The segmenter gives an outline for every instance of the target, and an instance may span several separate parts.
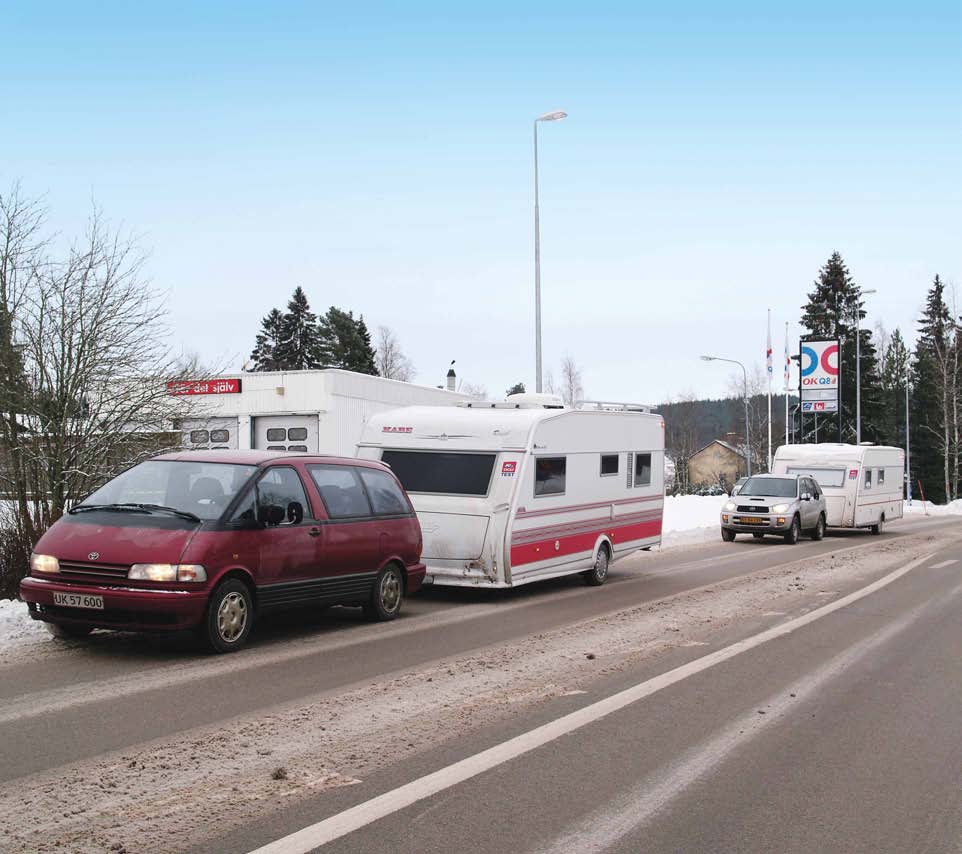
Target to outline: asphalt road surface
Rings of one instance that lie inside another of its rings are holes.
[[[588,691],[522,712],[507,723],[466,733],[463,738],[386,767],[362,785],[323,793],[248,824],[229,827],[197,851],[249,851],[353,810],[357,828],[334,839],[324,850],[365,852],[776,851],[962,851],[962,550],[958,543],[876,591],[777,638],[770,639],[594,718],[594,706],[696,663],[705,651],[686,648],[596,681]],[[928,529],[942,531],[960,524],[952,518],[894,525],[881,539],[854,532],[789,549],[775,540],[735,542],[640,556],[615,566],[606,586],[589,590],[574,578],[503,592],[432,590],[407,602],[404,617],[389,626],[365,625],[353,609],[332,609],[321,616],[296,616],[258,626],[249,649],[226,659],[202,656],[186,640],[103,634],[62,654],[4,667],[0,681],[0,783],[10,783],[28,775],[240,715],[254,715],[300,697],[331,694],[419,664],[579,622],[585,619],[813,556],[874,545]],[[460,782],[450,767],[518,738],[527,748]],[[588,716],[588,722],[531,748],[530,735],[575,712]],[[405,806],[401,790],[440,774],[439,791]],[[763,628],[746,624],[725,642],[746,642]],[[303,837],[276,850],[313,850]],[[377,810],[364,806],[382,795]]]

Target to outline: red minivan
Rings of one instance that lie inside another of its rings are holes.
[[[374,461],[271,452],[213,450],[160,454],[124,472],[67,512],[39,539],[31,558],[31,574],[21,582],[21,593],[33,618],[45,621],[55,635],[79,637],[98,627],[141,631],[197,629],[214,651],[230,652],[244,645],[257,615],[291,607],[337,604],[361,605],[369,618],[389,621],[398,615],[404,595],[419,589],[426,570],[420,559],[422,540],[418,520],[403,488],[387,466]]]

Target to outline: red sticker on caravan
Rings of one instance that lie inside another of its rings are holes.
[[[515,475],[517,465],[516,461],[505,461],[502,466],[501,475],[504,477],[511,477]]]
[[[857,479],[858,475],[858,469],[851,469],[849,472],[849,479]]]

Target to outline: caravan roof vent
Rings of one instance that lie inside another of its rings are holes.
[[[575,403],[575,408],[579,409],[605,411],[626,411],[648,413],[652,413],[656,407],[652,405],[646,404],[623,402],[588,400],[580,400]]]
[[[535,393],[524,392],[506,396],[506,402],[512,404],[520,404],[532,406],[536,406],[549,409],[561,409],[566,408],[563,400],[559,395],[544,393]]]

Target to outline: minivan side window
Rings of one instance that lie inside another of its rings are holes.
[[[310,465],[308,469],[325,505],[328,515],[332,519],[363,518],[372,516],[371,505],[354,467],[345,465]]]
[[[284,509],[285,517],[283,524],[298,524],[306,516],[310,517],[312,514],[303,485],[297,472],[293,467],[283,466],[272,466],[266,470],[264,474],[257,482],[257,508],[258,518],[264,518],[267,506],[276,505]]]
[[[560,495],[565,493],[566,483],[566,457],[549,458],[542,457],[536,459],[534,496]]]
[[[411,511],[408,503],[393,477],[382,471],[359,467],[358,472],[366,488],[375,515],[408,515]]]
[[[651,453],[635,453],[634,485],[635,487],[651,485]]]

